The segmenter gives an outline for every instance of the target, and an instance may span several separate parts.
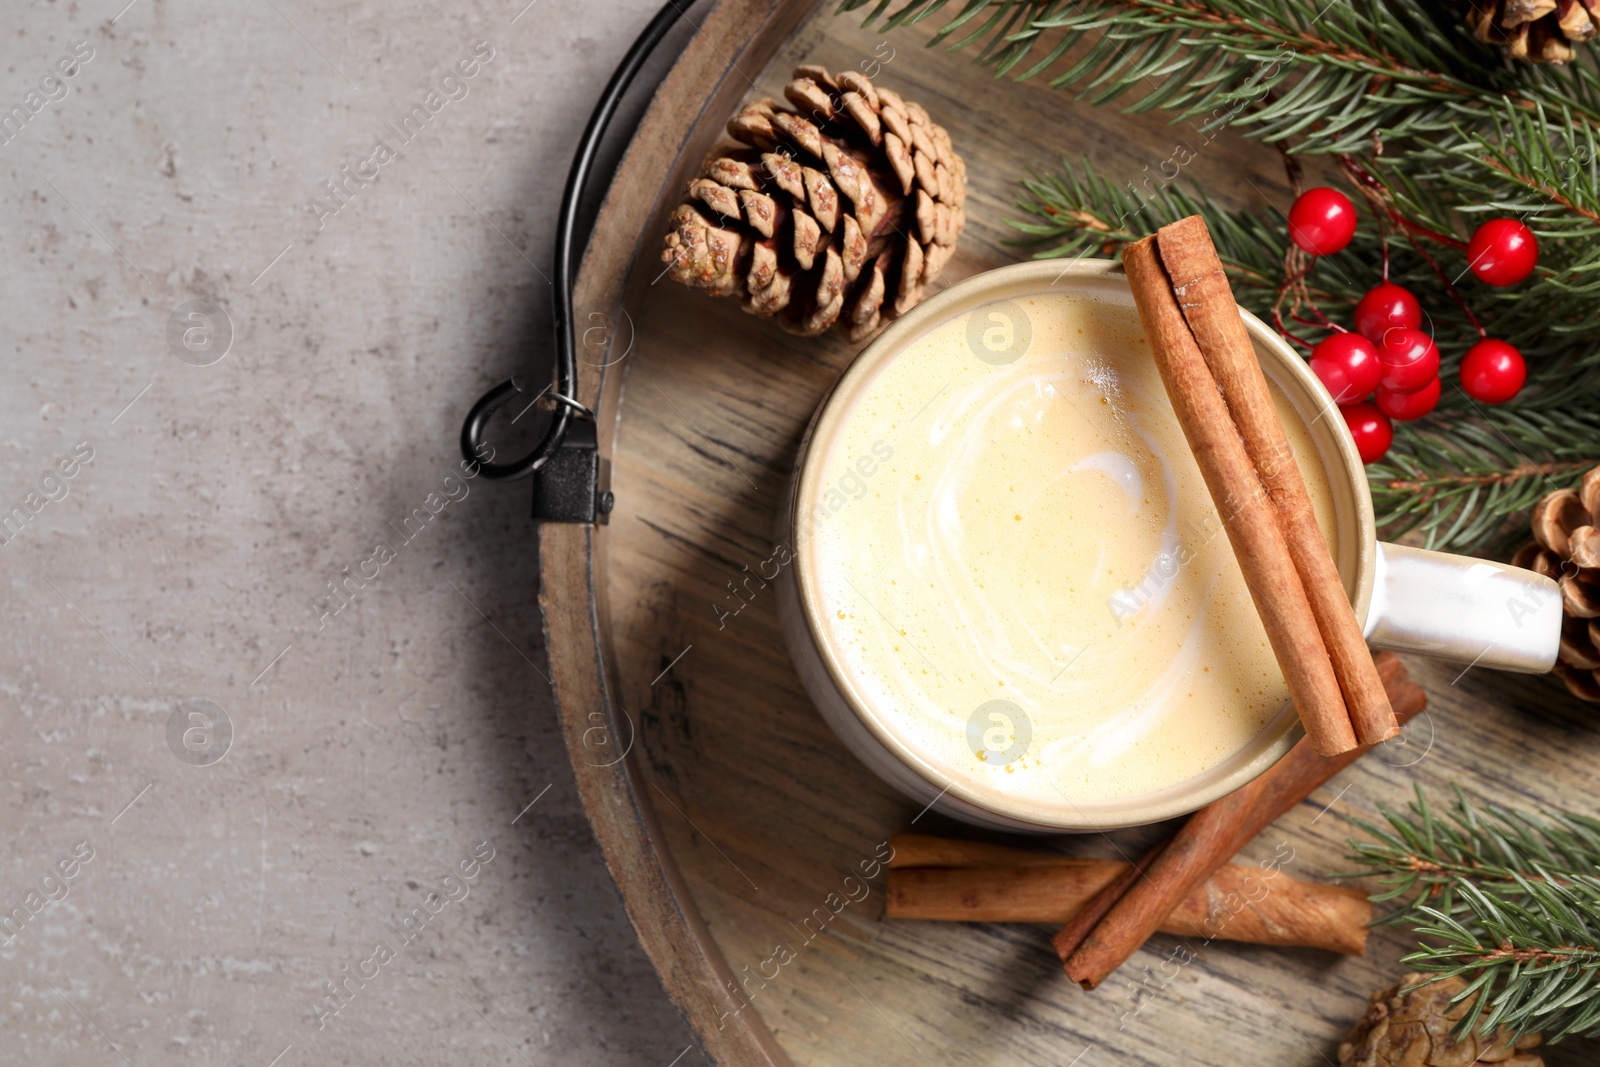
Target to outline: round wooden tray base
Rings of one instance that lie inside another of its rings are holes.
[[[580,398],[601,413],[602,450],[611,457],[617,508],[604,528],[546,526],[540,535],[541,599],[559,707],[584,803],[645,949],[711,1056],[722,1064],[920,1064],[1326,1064],[1373,989],[1395,980],[1408,938],[1393,927],[1375,930],[1367,958],[1215,943],[1184,967],[1161,966],[1178,941],[1158,936],[1101,990],[1086,995],[1062,975],[1043,928],[884,922],[881,862],[893,832],[973,833],[918,810],[868,773],[833,738],[801,691],[780,637],[771,587],[750,576],[772,568],[777,513],[799,437],[815,406],[855,353],[841,337],[804,339],[658,278],[664,217],[742,99],[777,95],[795,63],[876,71],[877,81],[928,107],[969,164],[968,228],[945,282],[1025,256],[1009,243],[1017,176],[1089,153],[1106,173],[1142,183],[1183,144],[1194,157],[1182,173],[1227,206],[1289,203],[1276,153],[1228,134],[1210,140],[1164,115],[1126,116],[1033,83],[996,82],[965,55],[924,49],[929,28],[879,34],[817,5],[727,0],[692,15],[699,27],[637,131],[598,219],[576,292],[579,322],[592,312],[617,316],[611,351],[582,367]],[[1344,868],[1349,817],[1376,818],[1375,805],[1404,806],[1415,783],[1442,800],[1450,782],[1505,803],[1588,809],[1597,739],[1592,719],[1548,684],[1411,660],[1412,675],[1429,688],[1433,706],[1398,745],[1369,757],[1278,823],[1242,856],[1259,862],[1287,843],[1295,877],[1319,879]],[[1083,855],[1134,854],[1157,829],[1033,843]],[[1550,1064],[1584,1062],[1582,1049],[1567,1047]]]

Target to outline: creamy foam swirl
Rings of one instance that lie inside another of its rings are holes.
[[[1130,302],[1048,293],[1004,305],[1027,321],[1007,325],[1026,337],[1026,353],[1008,362],[974,346],[996,315],[985,308],[936,327],[885,365],[861,391],[822,459],[823,479],[802,510],[823,516],[802,556],[814,571],[825,623],[849,685],[898,740],[938,773],[973,787],[1068,811],[1176,786],[1228,760],[1284,708],[1288,693],[1196,465],[1177,425]],[[1279,398],[1297,455],[1314,456],[1303,426]],[[1303,462],[1324,527],[1332,512],[1326,484]]]

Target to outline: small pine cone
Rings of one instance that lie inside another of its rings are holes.
[[[1338,1049],[1338,1067],[1471,1067],[1478,1064],[1495,1064],[1501,1067],[1544,1067],[1542,1056],[1526,1051],[1540,1044],[1540,1034],[1526,1034],[1514,1039],[1503,1029],[1486,1038],[1473,1031],[1459,1040],[1450,1033],[1471,1007],[1470,999],[1454,1006],[1449,1002],[1467,986],[1460,978],[1450,977],[1403,994],[1400,990],[1426,981],[1428,976],[1415,973],[1405,975],[1397,985],[1372,994],[1366,1013]]]
[[[1466,24],[1476,40],[1501,45],[1513,58],[1538,63],[1565,64],[1575,57],[1574,44],[1589,40],[1600,31],[1600,15],[1596,9],[1597,0],[1467,0]]]
[[[1564,618],[1556,671],[1573,694],[1587,701],[1600,702],[1600,532],[1595,525],[1595,516],[1600,513],[1600,466],[1585,473],[1578,489],[1560,489],[1547,494],[1533,508],[1531,522],[1534,542],[1521,548],[1512,558],[1512,564],[1541,573],[1557,582],[1561,592]]]
[[[859,342],[917,304],[949,258],[964,226],[965,169],[945,130],[931,121],[925,110],[853,71],[834,75],[818,66],[801,66],[784,90],[787,104],[767,99],[748,105],[727,123],[736,144],[717,149],[688,189],[688,200],[673,212],[662,255],[672,279],[715,296],[741,295],[745,311],[777,318],[785,329],[808,336],[837,326]]]

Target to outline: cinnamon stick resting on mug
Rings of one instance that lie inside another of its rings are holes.
[[[1086,989],[1093,989],[1143,945],[1181,902],[1267,827],[1372,747],[1366,745],[1334,757],[1323,757],[1303,738],[1283,759],[1248,785],[1196,812],[1170,841],[1158,846],[1141,863],[1148,867],[1144,876],[1086,904],[1104,915],[1087,930],[1082,924],[1070,923],[1053,940],[1068,975]],[[1374,657],[1376,670],[1399,722],[1403,723],[1426,709],[1427,697],[1421,687],[1410,682],[1403,663],[1393,653],[1383,652]]]
[[[913,835],[896,835],[886,890],[888,918],[951,921],[1061,923],[1131,865],[1119,861],[1076,858],[1007,847]],[[1360,889],[1295,881],[1278,869],[1227,864],[1193,890],[1161,921],[1159,931],[1192,938],[1219,939],[1267,945],[1309,947],[1353,955],[1363,955],[1373,907]]]
[[[1156,236],[1126,246],[1122,257],[1135,302],[1164,385],[1225,528],[1234,553],[1309,739],[1319,753],[1332,755],[1352,749],[1358,744],[1335,671],[1273,506],[1181,308],[1161,258]]]
[[[1223,397],[1249,457],[1274,508],[1288,548],[1337,676],[1357,740],[1368,745],[1394,736],[1399,729],[1314,512],[1309,494],[1280,420],[1265,377],[1204,220],[1196,214],[1159,229],[1156,246],[1184,318]]]

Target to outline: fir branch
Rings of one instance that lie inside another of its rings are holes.
[[[1376,876],[1385,889],[1373,896],[1374,901],[1405,900],[1409,905],[1382,921],[1395,922],[1412,917],[1416,908],[1428,906],[1456,919],[1467,912],[1456,891],[1463,879],[1507,896],[1519,896],[1524,886],[1517,880],[1536,868],[1564,873],[1600,871],[1600,818],[1569,814],[1537,816],[1500,806],[1475,807],[1458,789],[1447,813],[1434,812],[1419,788],[1405,812],[1379,806],[1386,825],[1351,820],[1373,840],[1349,842],[1363,868],[1354,876]]]
[[[1600,423],[1593,400],[1600,381],[1600,79],[1589,53],[1566,68],[1506,62],[1496,49],[1471,39],[1456,7],[1429,0],[878,0],[865,12],[865,23],[894,27],[945,17],[930,45],[977,50],[976,61],[1019,80],[1042,76],[1099,104],[1117,101],[1128,111],[1167,110],[1208,142],[1227,126],[1293,153],[1334,153],[1382,219],[1403,237],[1391,243],[1388,277],[1419,295],[1441,355],[1445,393],[1435,411],[1421,422],[1397,426],[1392,451],[1368,472],[1380,523],[1389,537],[1416,530],[1433,547],[1472,551],[1518,524],[1538,497],[1600,460]],[[1225,212],[1171,184],[1194,151],[1181,144],[1173,157],[1124,186],[1083,165],[1025,179],[1017,229],[1040,257],[1117,254],[1123,246],[1188,213],[1204,213],[1242,304],[1306,348],[1322,337],[1325,319],[1343,323],[1385,264],[1383,231],[1365,226],[1345,252],[1320,260],[1306,281],[1286,282],[1286,229],[1276,216]],[[1488,213],[1526,220],[1542,244],[1535,277],[1508,291],[1472,281],[1465,248],[1473,221]],[[1460,359],[1485,331],[1518,347],[1530,368],[1528,383],[1511,408],[1484,409],[1456,385]],[[840,11],[868,9],[865,0],[842,0]]]
[[[955,51],[982,45],[976,60],[1020,81],[1052,71],[1081,45],[1083,54],[1049,79],[1053,88],[1077,88],[1098,105],[1146,84],[1155,88],[1129,110],[1159,106],[1186,119],[1208,114],[1217,124],[1244,124],[1269,143],[1301,138],[1294,150],[1308,152],[1360,151],[1375,133],[1385,138],[1447,135],[1459,121],[1489,121],[1498,110],[1526,110],[1570,104],[1574,123],[1600,129],[1600,78],[1581,62],[1559,72],[1525,63],[1508,67],[1494,48],[1471,39],[1453,8],[1424,0],[1063,0],[966,0],[929,41]],[[905,0],[891,12],[891,0],[878,0],[862,21],[890,28],[922,22],[949,7],[948,0]],[[1244,118],[1216,116],[1246,102],[1259,104]],[[840,12],[860,10],[867,0],[841,0]],[[1045,54],[1027,67],[1021,65],[1042,47]]]
[[[1456,128],[1447,144],[1408,146],[1398,155],[1376,161],[1402,213],[1449,229],[1453,217],[1465,222],[1485,215],[1513,215],[1528,224],[1546,246],[1558,242],[1580,242],[1576,249],[1558,249],[1554,263],[1544,263],[1540,275],[1576,292],[1592,292],[1598,283],[1592,276],[1593,246],[1600,233],[1600,138],[1594,128],[1579,125],[1568,107],[1549,109],[1541,105],[1531,110],[1502,109],[1481,126]]]
[[[1570,484],[1576,474],[1600,463],[1600,414],[1592,400],[1600,378],[1600,352],[1596,352],[1593,301],[1547,293],[1543,298],[1472,294],[1495,334],[1516,344],[1528,360],[1531,380],[1514,407],[1484,408],[1454,385],[1459,359],[1479,334],[1453,307],[1428,298],[1432,329],[1444,357],[1443,376],[1450,382],[1435,413],[1417,423],[1397,425],[1396,443],[1384,460],[1367,468],[1376,514],[1386,537],[1418,531],[1428,546],[1466,551],[1487,544],[1511,522],[1520,527],[1528,510],[1545,492]],[[1086,161],[1024,180],[1018,207],[1026,216],[1012,225],[1045,256],[1114,255],[1126,244],[1191,213],[1205,215],[1240,304],[1273,322],[1287,240],[1283,223],[1251,212],[1226,212],[1202,194],[1192,195],[1161,176],[1141,187],[1111,182]],[[1349,248],[1317,268],[1307,292],[1331,318],[1348,322],[1356,302],[1379,272],[1383,245],[1376,231],[1363,229]],[[1441,283],[1420,258],[1397,251],[1391,257],[1391,278],[1418,293],[1438,292]],[[1439,250],[1450,272],[1465,272],[1465,254],[1447,248]],[[1411,194],[1403,188],[1396,198],[1403,204]]]
[[[1417,214],[1492,211],[1525,217],[1543,240],[1591,239],[1600,234],[1600,171],[1595,167],[1600,126],[1600,77],[1587,57],[1565,68],[1504,62],[1496,50],[1469,37],[1456,10],[1423,0],[1141,0],[967,0],[930,41],[957,50],[984,42],[976,61],[993,66],[997,77],[1013,72],[1049,35],[1060,34],[1041,60],[1015,73],[1021,81],[1076,58],[1049,81],[1056,88],[1076,87],[1095,104],[1108,103],[1138,88],[1149,90],[1124,109],[1133,113],[1161,108],[1205,135],[1227,126],[1292,152],[1345,154],[1369,150],[1373,142],[1408,142],[1387,159],[1389,172],[1410,172],[1439,162],[1440,170],[1407,205]],[[946,8],[948,0],[906,0],[890,14],[888,0],[879,0],[863,21],[891,27],[921,22]],[[1588,295],[1600,290],[1600,270],[1590,250],[1582,265],[1562,275],[1567,284]],[[841,0],[840,11],[858,10],[866,0]]]
[[[1094,253],[1107,256],[1120,254],[1121,247],[1151,234],[1161,226],[1191,214],[1204,214],[1234,286],[1273,295],[1279,286],[1285,239],[1279,228],[1253,214],[1225,212],[1204,194],[1193,195],[1159,177],[1160,187],[1139,191],[1131,182],[1123,187],[1103,177],[1086,158],[1078,168],[1063,159],[1061,171],[1022,180],[1024,192],[1016,207],[1032,218],[1009,223],[1025,237],[1022,243],[1049,246],[1035,255],[1043,259]],[[1348,290],[1313,287],[1317,298],[1338,302],[1349,295]]]
[[[1403,445],[1366,470],[1375,508],[1386,537],[1397,537],[1416,529],[1424,534],[1428,547],[1477,547],[1491,540],[1508,520],[1514,520],[1519,538],[1526,540],[1526,514],[1543,494],[1572,484],[1580,473],[1600,463],[1600,414],[1586,410],[1545,413],[1534,410],[1476,408],[1473,418],[1429,419],[1423,427],[1405,431]],[[1473,405],[1456,386],[1460,401]]]
[[[1600,1034],[1600,876],[1600,818],[1568,814],[1535,816],[1508,808],[1473,806],[1459,790],[1448,813],[1433,812],[1419,788],[1407,813],[1381,808],[1386,826],[1353,820],[1372,840],[1349,842],[1363,875],[1375,875],[1383,887],[1373,901],[1401,901],[1401,908],[1383,922],[1411,922],[1424,943],[1401,961],[1440,979],[1457,975],[1469,983],[1455,1002],[1478,996],[1460,1026],[1487,1034],[1502,1026],[1518,1034],[1538,1028],[1553,1042],[1572,1034]]]
[[[1440,980],[1454,976],[1467,980],[1467,987],[1452,1001],[1456,1003],[1481,992],[1459,1024],[1463,1032],[1474,1030],[1487,1035],[1504,1026],[1514,1037],[1539,1029],[1552,1044],[1570,1035],[1595,1036],[1600,1030],[1600,879],[1576,875],[1570,883],[1522,878],[1524,904],[1497,898],[1469,881],[1460,883],[1460,898],[1465,901],[1466,921],[1459,921],[1429,907],[1420,907],[1416,934],[1430,940],[1401,961]]]

